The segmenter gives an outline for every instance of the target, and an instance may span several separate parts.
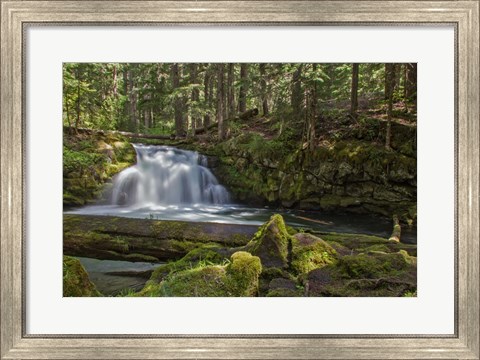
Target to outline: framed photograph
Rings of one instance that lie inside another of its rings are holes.
[[[479,199],[479,1],[181,1],[1,1],[1,355],[1,359],[214,358],[412,358],[479,359]]]

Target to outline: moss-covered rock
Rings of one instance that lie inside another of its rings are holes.
[[[371,251],[367,254],[363,253],[354,255],[350,255],[340,258],[336,265],[330,265],[323,268],[314,270],[309,273],[306,281],[309,296],[401,296],[409,291],[411,292],[416,291],[416,258],[409,255],[406,251],[401,250],[396,253],[388,253]]]
[[[65,129],[64,134],[63,161],[63,202],[64,206],[72,207],[84,205],[108,197],[108,193],[104,191],[104,186],[113,176],[127,167],[133,165],[135,161],[135,152],[128,140],[118,134],[107,134],[103,132],[87,132],[85,131],[73,132],[69,129]]]
[[[305,209],[319,209],[333,211],[373,212],[389,217],[397,213],[403,222],[415,222],[414,212],[409,215],[409,209],[416,204],[416,159],[414,147],[415,137],[414,128],[396,124],[401,134],[411,134],[411,137],[400,136],[401,140],[392,141],[393,150],[386,150],[383,144],[371,140],[377,139],[379,134],[365,141],[363,135],[359,138],[331,139],[322,143],[312,151],[306,151],[279,139],[266,139],[252,133],[245,133],[219,144],[216,150],[219,157],[219,162],[214,171],[221,182],[227,186],[236,199],[254,204],[281,204],[286,207],[295,207]],[[364,125],[367,128],[374,123],[375,132],[379,132],[378,119],[368,119]]]
[[[176,272],[195,267],[200,263],[213,265],[214,264],[222,264],[226,258],[225,256],[221,254],[221,247],[217,244],[211,243],[213,244],[206,244],[191,250],[185,256],[179,260],[170,262],[160,266],[155,269],[149,281],[155,283],[159,283],[169,275]]]
[[[269,221],[263,224],[246,247],[245,250],[260,258],[264,267],[269,268],[273,267],[278,268],[287,268],[289,264],[289,248],[291,240],[291,237],[287,231],[284,221],[281,215],[276,214],[271,217]]]
[[[90,280],[88,274],[78,259],[67,256],[63,256],[63,297],[95,297],[102,296],[100,292],[98,292],[94,284]]]
[[[327,243],[321,239],[310,234],[302,233],[298,233],[291,237],[292,245],[292,252],[291,267],[293,271],[299,274],[307,273],[314,269],[322,267],[327,265],[332,264],[336,261],[337,255],[336,251]]]
[[[204,263],[197,263],[197,265],[189,269],[173,272],[158,284],[152,281],[148,282],[144,289],[140,292],[139,296],[158,296],[219,297],[234,296],[232,297],[251,296],[255,296],[258,291],[259,276],[262,270],[260,259],[245,252],[236,252],[231,256],[229,265],[207,265]]]
[[[297,285],[296,281],[290,279],[280,278],[275,278],[270,281],[268,291],[266,295],[268,297],[295,297],[304,296],[304,291],[303,287]]]
[[[237,296],[254,296],[258,293],[259,280],[259,276],[262,271],[262,265],[260,259],[256,256],[252,256],[249,252],[240,251],[232,254],[230,264],[228,264],[226,269],[227,273],[227,280],[230,291]]]

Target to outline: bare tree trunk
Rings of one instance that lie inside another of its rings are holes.
[[[248,64],[242,63],[240,66],[240,80],[239,101],[239,112],[242,113],[246,111],[247,103],[246,95],[247,91],[247,83],[246,85],[248,74]]]
[[[231,118],[235,116],[235,101],[234,80],[234,64],[229,62],[228,67],[227,87],[228,101],[227,99],[228,104],[227,107],[228,109],[227,118]]]
[[[117,74],[117,68],[115,64],[113,67],[113,93],[114,97],[118,97],[118,93],[117,89],[118,85]]]
[[[385,93],[387,100],[387,122],[386,131],[385,148],[390,150],[391,146],[391,125],[393,105],[393,95],[394,83],[395,79],[394,68],[394,63],[386,63],[385,66],[385,70],[386,86]]]
[[[175,107],[174,111],[175,129],[175,133],[178,138],[184,135],[183,116],[182,111],[183,113],[183,102],[181,96],[177,94],[175,97],[174,105]],[[180,87],[180,82],[179,67],[177,63],[173,63],[171,68],[172,76],[172,83],[174,91]]]
[[[192,63],[190,66],[190,80],[191,84],[196,84],[197,82],[197,64]],[[199,91],[197,87],[192,90],[191,99],[195,107],[195,111],[198,105],[199,95]],[[195,135],[195,131],[198,120],[196,115],[192,114],[191,123],[191,131],[193,138]]]
[[[218,126],[218,136],[220,141],[224,139],[225,135],[224,122],[224,97],[225,99],[224,92],[224,64],[220,62],[217,66],[217,108],[216,114]]]
[[[406,81],[405,92],[407,100],[413,105],[414,112],[416,111],[417,101],[417,63],[407,63],[406,66]]]
[[[131,69],[130,68],[127,72],[127,78],[128,100],[128,113],[130,122],[130,126],[134,131],[138,131],[138,124],[136,102],[136,94],[134,90],[133,74]],[[132,68],[135,65],[131,64]]]
[[[204,82],[204,99],[206,106],[210,109],[211,102],[210,81],[210,73],[208,67],[205,69]],[[204,116],[203,123],[203,127],[206,128],[210,125],[210,114],[208,113],[208,109]]]
[[[151,113],[150,108],[150,104],[143,110],[144,118],[144,125],[145,129],[149,129],[151,126],[151,116],[150,118]],[[150,98],[150,94],[145,94],[144,97],[144,101],[147,103],[149,103]]]
[[[260,63],[259,66],[261,81],[261,90],[262,104],[263,116],[267,116],[269,113],[267,96],[267,92],[266,69],[266,64],[264,63]]]
[[[80,113],[81,109],[80,105],[81,87],[81,77],[80,72],[77,68],[77,94],[76,109],[77,115],[75,123],[75,129],[79,129],[78,128],[80,124]]]
[[[310,152],[315,149],[316,141],[316,129],[315,129],[317,113],[317,81],[318,80],[314,79],[310,90],[309,99],[310,103],[308,109],[309,107],[308,122],[308,136],[307,140]],[[315,75],[317,69],[317,65],[313,63],[313,71]]]
[[[359,64],[357,63],[353,63],[352,66],[352,73],[351,94],[351,107],[350,112],[351,116],[355,119],[357,118],[358,102],[358,91],[359,69]]]
[[[293,113],[293,119],[297,122],[302,119],[304,101],[305,101],[304,95],[302,91],[302,83],[301,79],[302,75],[303,64],[300,64],[295,71],[292,78],[291,104]]]

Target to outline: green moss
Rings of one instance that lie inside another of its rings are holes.
[[[327,265],[332,264],[336,261],[337,253],[330,245],[321,239],[309,234],[298,234],[292,237],[292,256],[291,267],[297,274],[307,273],[314,269],[323,267]]]
[[[291,236],[288,233],[282,216],[278,214],[273,214],[269,221],[262,225],[244,249],[261,258],[264,268],[273,267],[288,267],[288,260],[290,241]]]
[[[383,244],[377,244],[365,248],[364,251],[369,252],[383,252],[387,253],[390,252],[390,248],[387,245]]]
[[[361,254],[342,257],[339,261],[339,269],[344,277],[351,278],[377,278],[395,275],[404,270],[410,265],[414,264],[416,260],[408,255],[405,251],[398,251],[400,252],[387,254],[380,252],[371,252],[368,254]]]
[[[212,264],[219,264],[224,263],[225,257],[219,253],[220,246],[216,244],[205,244],[190,251],[182,258],[180,260],[167,263],[156,268],[148,282],[157,283],[163,280],[167,276],[176,272],[182,271],[189,268],[194,268],[200,262]]]
[[[228,284],[231,292],[237,296],[255,296],[258,290],[259,280],[259,276],[262,271],[261,259],[246,252],[240,251],[235,253],[231,257],[231,262],[227,267]]]
[[[120,136],[106,135],[101,133],[85,134],[76,134],[72,132],[64,132],[63,163],[63,202],[65,206],[77,206],[86,204],[92,202],[100,197],[104,184],[113,176],[135,162],[135,152],[132,146],[124,139]]]
[[[151,229],[155,237],[161,237],[166,235],[174,239],[185,239],[185,234],[188,229],[190,225],[186,222],[174,221],[163,221],[159,222],[151,223]]]
[[[84,269],[79,260],[68,256],[63,256],[63,297],[93,297],[102,296],[100,292],[97,291],[95,286],[89,279],[88,273]]]
[[[138,295],[141,296],[173,296],[194,297],[198,296],[205,297],[246,296],[255,296],[258,290],[258,278],[261,271],[261,266],[260,259],[245,252],[236,252],[232,256],[228,265],[210,265],[204,262],[198,263],[195,267],[172,273],[158,284],[150,281]]]

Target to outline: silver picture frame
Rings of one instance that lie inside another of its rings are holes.
[[[225,359],[289,359],[480,359],[479,268],[480,165],[479,58],[479,0],[453,1],[317,1],[110,1],[62,1],[1,1],[1,120],[0,124],[1,208],[0,327],[1,359]],[[336,26],[347,25],[376,26],[381,25],[450,25],[455,27],[456,64],[455,95],[456,108],[455,181],[456,234],[455,275],[455,333],[450,336],[422,334],[414,335],[291,335],[141,335],[30,335],[25,332],[25,221],[25,152],[25,45],[25,30],[31,23],[44,26],[95,25],[190,25],[194,24],[217,25],[287,25],[298,24],[315,26],[328,25]]]

